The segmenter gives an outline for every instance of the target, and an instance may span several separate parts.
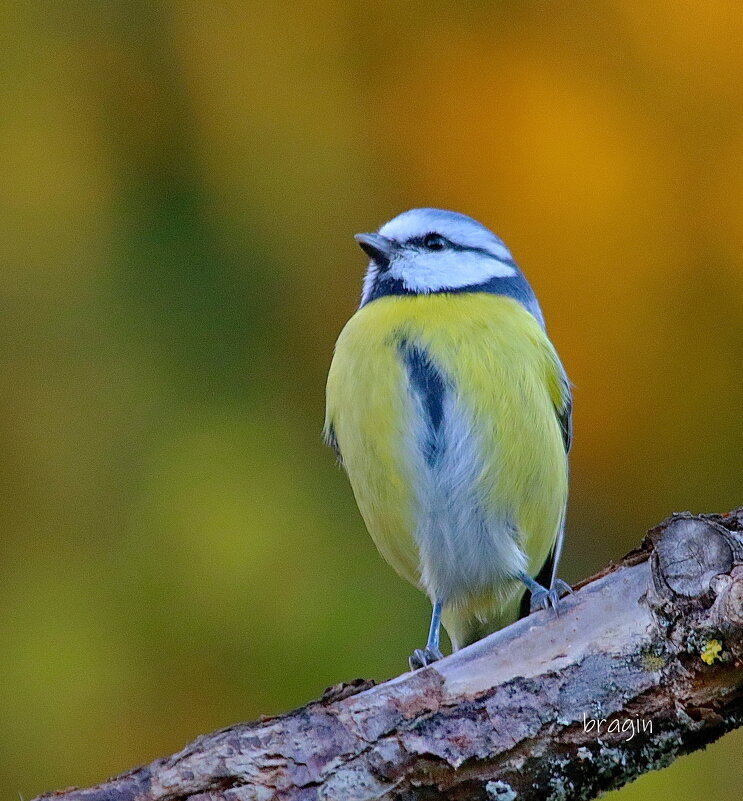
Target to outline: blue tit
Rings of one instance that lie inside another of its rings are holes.
[[[555,576],[562,546],[568,490],[568,454],[571,438],[571,398],[569,380],[548,335],[537,298],[503,241],[483,225],[463,214],[423,207],[402,213],[375,232],[354,237],[370,259],[359,308],[339,335],[327,381],[325,435],[347,472],[361,515],[380,553],[398,574],[428,594],[434,608],[426,648],[416,650],[409,660],[412,670],[441,658],[439,629],[442,621],[456,651],[539,607],[555,607],[561,594],[571,589]]]

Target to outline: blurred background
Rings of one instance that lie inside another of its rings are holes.
[[[571,3],[318,0],[293,5],[225,0],[5,2],[0,5],[0,338],[0,517],[0,795],[24,800],[51,788],[93,782],[178,748],[203,731],[300,705],[334,683],[360,676],[382,679],[400,673],[428,627],[429,603],[385,566],[365,532],[346,480],[321,440],[325,378],[335,338],[357,305],[365,260],[352,238],[411,206],[432,205],[468,212],[497,231],[510,246],[541,298],[550,331],[576,387],[570,530],[561,575],[576,581],[632,548],[647,529],[675,510],[724,511],[743,503],[740,368],[743,350],[743,14],[736,0]],[[619,792],[622,799],[739,799],[740,732]]]

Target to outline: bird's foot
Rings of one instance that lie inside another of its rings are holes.
[[[556,614],[559,614],[559,602],[561,597],[567,594],[574,594],[571,586],[561,579],[555,579],[550,590],[536,583],[529,587],[531,593],[530,606],[530,613],[543,609],[554,609]]]
[[[413,654],[409,657],[409,661],[411,672],[427,666],[443,658],[441,651],[435,647],[427,646],[423,649],[416,649]]]

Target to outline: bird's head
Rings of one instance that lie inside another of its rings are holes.
[[[404,212],[385,224],[375,233],[356,234],[355,240],[371,259],[364,281],[361,305],[387,295],[401,295],[480,291],[508,295],[518,300],[543,324],[543,318],[535,296],[504,242],[481,223],[463,214],[432,208],[420,208]]]

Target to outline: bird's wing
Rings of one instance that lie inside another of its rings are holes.
[[[329,422],[323,432],[325,444],[332,448],[336,456],[338,463],[342,465],[343,461],[342,455],[333,423]]]
[[[571,447],[573,431],[572,418],[572,399],[568,382],[566,377],[565,382],[565,392],[562,408],[554,407],[562,433],[566,454],[568,453]]]
[[[365,306],[349,320],[338,340],[328,376],[324,433],[326,442],[342,457],[342,464],[348,475],[360,512],[378,549],[389,564],[403,577],[415,585],[420,585],[420,557],[414,535],[414,487],[409,477],[405,435],[409,427],[411,411],[405,367],[397,345],[400,313],[398,305],[375,301]]]
[[[572,398],[569,381],[565,372],[561,369],[560,382],[560,397],[561,403],[555,404],[555,409],[562,433],[564,446],[565,446],[566,460],[572,444],[573,427],[572,422]],[[541,571],[549,571],[549,585],[542,585],[551,587],[556,578],[564,539],[565,519],[565,510],[563,510],[559,530],[551,553]]]
[[[571,447],[573,429],[572,418],[572,411],[573,407],[570,383],[564,371],[561,369],[557,391],[551,393],[556,416],[561,430],[566,454],[566,459]],[[564,540],[565,518],[564,510],[558,532],[551,551],[535,578],[538,583],[546,588],[551,588],[556,578]],[[530,610],[530,597],[528,592],[524,592],[521,600],[519,617],[522,618],[528,615]]]

